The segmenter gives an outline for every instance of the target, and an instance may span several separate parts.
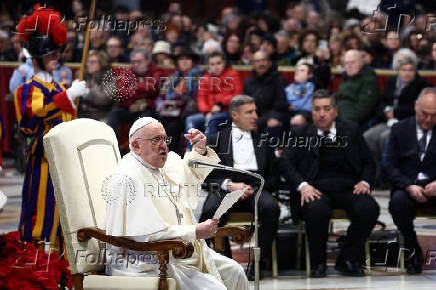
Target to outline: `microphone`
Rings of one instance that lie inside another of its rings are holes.
[[[195,159],[192,159],[188,161],[188,166],[194,168],[208,167],[212,168],[221,169],[228,169],[229,167],[224,165],[218,164],[213,163],[205,162]]]

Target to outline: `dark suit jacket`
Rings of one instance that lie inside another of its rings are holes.
[[[265,141],[261,143],[261,135],[255,132],[252,132],[252,136],[254,147],[258,168],[257,172],[265,178],[265,189],[272,191],[279,181],[279,176],[273,173],[274,171],[274,164],[275,158],[273,150]],[[231,135],[232,129],[230,126],[222,129],[219,133],[209,138],[208,146],[216,152],[221,160],[220,164],[230,166],[234,166],[233,157],[233,151]],[[235,182],[244,182],[253,186],[258,186],[259,182],[258,179],[237,173],[218,170],[213,170],[206,179],[205,183],[217,183],[221,185],[225,179],[230,179]]]
[[[422,89],[426,87],[430,87],[433,85],[418,75],[417,73],[414,80],[404,87],[400,94],[398,101],[398,106],[394,110],[394,117],[400,120],[410,117],[415,115],[414,107],[414,103]],[[379,121],[385,122],[386,120],[385,114],[383,111],[385,106],[393,106],[394,95],[396,83],[398,76],[390,78],[387,82],[384,91],[383,100],[378,113],[379,117]]]
[[[280,172],[290,186],[292,190],[296,190],[300,183],[305,181],[312,185],[319,171],[320,155],[318,146],[309,147],[305,145],[307,140],[315,144],[315,140],[320,138],[317,134],[317,129],[313,123],[296,131],[292,138],[298,138],[299,142],[295,143],[291,142],[284,151],[280,164]],[[345,148],[345,157],[353,169],[353,173],[357,180],[363,180],[367,182],[372,186],[374,182],[376,170],[375,162],[371,153],[358,127],[354,123],[336,120],[336,136],[338,144]]]
[[[408,186],[416,183],[416,179],[419,172],[427,173],[431,181],[436,180],[436,128],[433,128],[431,141],[427,146],[427,150],[423,160],[421,163],[418,153],[418,145],[416,125],[416,117],[410,117],[397,123],[392,127],[390,136],[388,146],[384,155],[384,159],[383,166],[387,176],[395,188],[404,189]]]

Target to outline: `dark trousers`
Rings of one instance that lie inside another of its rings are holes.
[[[259,244],[261,251],[261,261],[265,261],[265,259],[270,258],[272,243],[277,233],[280,213],[280,209],[277,201],[269,192],[264,190],[261,194],[258,203],[259,233]],[[255,194],[243,201],[239,201],[233,205],[233,206],[220,220],[220,226],[225,225],[230,214],[234,212],[251,212],[254,216],[255,202]],[[212,218],[219,205],[220,200],[213,197],[218,193],[210,193],[204,204],[202,214],[200,218],[200,222]]]
[[[394,222],[404,237],[405,248],[412,251],[415,249],[420,250],[419,245],[417,239],[416,233],[414,229],[413,221],[415,218],[416,212],[416,208],[425,207],[436,206],[436,198],[431,198],[428,202],[424,203],[420,203],[410,197],[409,193],[401,189],[397,189],[392,192],[390,201],[389,206],[389,210],[392,216]]]
[[[379,213],[379,206],[373,197],[369,195],[356,195],[352,193],[352,189],[344,192],[330,192],[322,191],[321,198],[305,204],[302,209],[303,218],[306,223],[306,231],[308,238],[312,265],[326,264],[326,253],[329,225],[330,220],[333,209],[340,208],[346,211],[351,223],[348,228],[346,237],[337,260],[342,261],[349,260],[355,262],[359,261],[363,252],[365,242],[376,223]]]

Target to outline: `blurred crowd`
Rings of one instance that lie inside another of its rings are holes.
[[[329,1],[290,1],[285,12],[285,17],[281,19],[268,10],[258,11],[243,15],[236,6],[223,8],[218,19],[209,20],[192,18],[184,13],[182,1],[170,2],[167,12],[157,17],[145,11],[131,10],[122,5],[111,8],[97,6],[91,33],[91,49],[103,51],[107,54],[110,62],[129,62],[129,53],[136,48],[146,48],[157,65],[173,65],[174,61],[171,56],[178,55],[183,47],[189,47],[200,56],[199,63],[207,64],[207,55],[216,50],[224,53],[230,65],[239,65],[252,64],[253,53],[260,49],[268,52],[278,65],[294,65],[300,60],[310,61],[314,64],[326,63],[334,67],[341,66],[341,58],[347,49],[360,49],[365,62],[376,68],[392,69],[392,56],[399,48],[409,48],[417,54],[419,61],[418,67],[424,69],[435,69],[434,39],[435,35],[434,15],[427,11],[425,6],[398,7],[397,12],[405,13],[398,22],[398,17],[386,17],[393,9],[383,12],[383,6],[373,15],[361,14],[356,8],[345,12],[335,10],[328,5]],[[63,62],[80,62],[88,12],[81,0],[73,0],[72,5],[73,17],[65,20],[68,30],[68,42],[62,56]],[[18,36],[13,31],[19,19],[3,19],[0,28],[0,61],[25,61]]]
[[[419,70],[436,70],[436,15],[424,4],[431,1],[416,1],[417,5],[407,6],[414,1],[396,1],[403,4],[389,10],[393,1],[382,1],[374,15],[361,14],[358,10],[340,11],[329,5],[337,1],[304,1],[288,1],[282,20],[265,8],[248,14],[237,6],[223,7],[217,20],[193,19],[184,12],[182,1],[171,1],[166,12],[158,17],[146,12],[118,6],[109,11],[98,6],[90,35],[90,47],[84,75],[89,92],[81,96],[77,110],[78,116],[104,121],[113,128],[119,140],[120,148],[125,154],[129,149],[127,132],[134,121],[140,117],[156,117],[164,124],[168,138],[163,138],[159,144],[179,153],[191,150],[191,145],[182,138],[191,128],[203,129],[209,140],[216,140],[215,149],[223,154],[222,162],[227,165],[260,173],[267,180],[266,184],[279,184],[278,177],[283,177],[291,191],[300,191],[302,213],[311,212],[305,218],[308,232],[313,268],[312,277],[325,277],[325,245],[328,235],[329,210],[338,204],[351,214],[353,225],[343,253],[336,266],[344,275],[363,276],[363,270],[354,266],[359,254],[354,250],[363,245],[378,218],[379,206],[369,194],[374,187],[384,187],[388,181],[398,190],[398,205],[409,195],[419,202],[435,201],[436,185],[434,166],[435,141],[430,142],[431,134],[436,134],[436,97],[434,85],[420,75]],[[55,53],[53,59],[59,58],[58,68],[52,71],[52,79],[70,87],[76,77],[66,63],[81,61],[88,10],[80,0],[73,0],[72,6],[73,17],[64,19],[68,30],[66,47],[59,54]],[[9,89],[12,94],[34,74],[34,64],[13,29],[18,19],[7,19],[2,22],[0,29],[0,61],[20,61],[9,82]],[[278,225],[280,211],[276,202],[270,195],[264,194],[259,212],[261,224],[269,225],[260,231],[261,260],[267,260]],[[241,211],[254,210],[253,190],[257,185],[246,180],[223,174],[215,177],[224,192],[250,187],[250,193],[240,199]],[[390,208],[395,222],[406,237],[406,247],[420,251],[413,229],[412,205],[405,210],[412,212],[406,220],[400,220],[402,209],[394,203]],[[304,146],[290,144],[295,131],[307,140],[322,136],[327,145],[320,144],[316,155]],[[331,70],[344,69],[336,94],[326,91],[332,87]],[[387,69],[393,72],[381,91],[375,69]],[[420,253],[415,260],[408,263],[408,274],[421,273],[422,258]],[[279,70],[278,66],[291,66],[296,73],[290,83]],[[219,201],[212,202],[208,197],[203,213],[208,209],[213,213]],[[341,133],[350,138],[348,145],[339,146]],[[285,160],[285,166],[277,173],[276,160]],[[406,140],[417,140],[408,149]],[[260,134],[265,132],[268,139],[262,142]],[[336,192],[347,193],[348,199],[344,199]],[[265,186],[272,194],[278,188]],[[318,189],[328,194],[323,199]],[[326,225],[317,227],[321,220]],[[363,210],[353,205],[359,204]],[[220,130],[221,138],[216,137]]]
[[[217,132],[219,124],[231,121],[227,108],[233,96],[243,93],[255,98],[259,117],[259,127],[274,136],[278,136],[293,126],[300,126],[311,122],[311,97],[315,90],[331,87],[331,69],[343,68],[345,72],[338,93],[340,118],[356,122],[365,130],[387,119],[400,119],[413,113],[413,107],[396,114],[396,105],[403,105],[402,93],[407,95],[406,105],[411,106],[419,93],[418,88],[411,92],[405,89],[418,83],[419,88],[429,86],[419,77],[418,69],[436,70],[436,27],[431,20],[435,18],[424,4],[408,7],[406,2],[396,10],[388,9],[381,3],[374,15],[361,14],[358,9],[339,11],[328,1],[289,1],[281,19],[265,8],[242,13],[238,6],[223,7],[217,20],[192,19],[185,13],[182,1],[170,1],[167,12],[157,17],[146,11],[130,10],[125,6],[115,6],[111,10],[98,5],[90,34],[90,51],[86,65],[85,78],[91,90],[89,94],[82,97],[78,112],[79,117],[87,117],[105,121],[123,138],[124,123],[128,125],[141,116],[153,116],[161,119],[174,139],[171,149],[181,152],[185,149],[180,137],[184,131],[192,127],[205,130],[208,137]],[[64,20],[68,29],[67,44],[60,55],[59,68],[53,72],[53,79],[69,87],[75,77],[65,63],[81,61],[88,10],[81,0],[73,0],[71,9],[73,16]],[[0,30],[0,61],[18,61],[23,63],[14,71],[10,81],[10,93],[32,76],[33,69],[30,57],[23,50],[18,35],[13,32],[17,19],[7,19],[2,22]],[[400,74],[389,83],[389,96],[381,97],[374,70],[376,68],[396,70]],[[295,81],[289,84],[278,71],[278,66],[295,66]],[[235,65],[251,65],[254,72],[245,80],[237,70],[231,68]],[[112,67],[112,63],[127,63],[128,67]],[[208,65],[207,71],[200,65]]]

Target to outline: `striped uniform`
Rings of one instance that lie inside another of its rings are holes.
[[[54,198],[54,192],[52,183],[48,168],[48,164],[43,146],[43,136],[52,128],[58,124],[72,119],[76,112],[67,96],[65,89],[61,84],[54,82],[49,83],[43,81],[36,77],[33,77],[15,91],[14,97],[15,109],[21,132],[29,139],[27,150],[25,176],[22,193],[22,208],[20,220],[20,225],[21,239],[27,241],[49,241],[56,244],[60,241],[56,238],[60,235],[59,218]]]

